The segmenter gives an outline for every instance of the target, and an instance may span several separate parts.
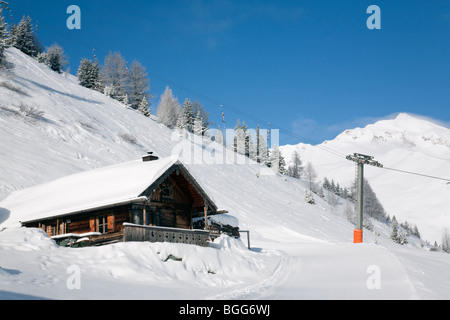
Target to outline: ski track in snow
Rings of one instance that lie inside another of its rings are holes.
[[[291,259],[285,252],[277,251],[279,252],[273,252],[272,254],[279,256],[279,260],[270,277],[266,278],[255,284],[241,288],[237,289],[208,298],[210,300],[244,300],[256,299],[261,296],[269,290],[273,289],[277,282],[281,280],[288,267],[292,263],[288,261]]]

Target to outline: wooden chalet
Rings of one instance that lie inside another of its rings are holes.
[[[12,202],[11,213],[21,216],[21,224],[26,227],[40,228],[57,241],[63,243],[85,242],[94,245],[108,243],[115,241],[162,241],[192,243],[204,245],[210,236],[209,231],[204,232],[206,217],[226,212],[219,210],[213,200],[205,191],[185,166],[175,157],[159,159],[150,153],[140,160],[81,173],[64,178],[39,186],[17,192],[9,201]]]

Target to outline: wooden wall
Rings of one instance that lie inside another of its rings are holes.
[[[60,235],[70,233],[74,233],[79,234],[91,232],[97,232],[98,227],[97,218],[101,216],[107,216],[108,232],[122,232],[122,226],[124,222],[130,222],[130,207],[128,205],[105,210],[94,211],[90,213],[83,213],[76,215],[68,216],[57,219],[51,219],[24,225],[27,227],[34,227],[43,229],[49,236]]]

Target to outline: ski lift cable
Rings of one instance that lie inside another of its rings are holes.
[[[385,167],[384,167],[380,169],[382,169],[391,170],[389,171],[394,171],[407,174],[419,176],[428,178],[433,179],[445,181],[449,184],[450,183],[450,179],[441,177],[433,176],[425,174],[408,171],[393,168]]]

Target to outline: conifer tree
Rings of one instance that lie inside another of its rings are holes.
[[[283,175],[287,173],[285,160],[281,153],[281,152],[278,146],[276,146],[270,150],[269,161],[269,166],[274,172],[278,173],[283,174]]]
[[[364,192],[363,207],[364,213],[373,218],[379,221],[385,220],[387,216],[385,211],[383,207],[372,188],[366,179],[364,179]]]
[[[202,114],[200,110],[197,110],[197,112],[196,116],[194,120],[193,133],[199,136],[208,136],[209,134],[208,128],[205,125],[204,118],[203,120]]]
[[[68,64],[67,57],[64,52],[63,48],[56,43],[54,44],[48,48],[46,54],[42,56],[44,61],[43,62],[47,65],[54,71],[60,73],[64,67]]]
[[[308,162],[304,170],[303,171],[303,176],[304,180],[308,183],[309,189],[310,191],[315,192],[317,187],[317,177],[318,177],[317,173],[314,168],[311,162]]]
[[[293,163],[288,169],[288,175],[294,178],[300,179],[303,169],[302,164],[299,153],[295,150],[292,156],[292,163]]]
[[[201,125],[200,123],[201,128],[202,136],[210,136],[210,134],[208,128],[210,124],[209,119],[209,114],[200,103],[196,100],[192,102],[192,113],[193,117],[195,114],[194,121],[194,123],[196,118],[198,120],[196,121],[201,121]]]
[[[331,185],[327,177],[325,177],[324,180],[323,185],[322,185],[324,189],[330,191],[331,189]]]
[[[306,190],[305,193],[305,201],[310,204],[314,205],[315,204],[315,200],[312,192],[308,190]]]
[[[420,233],[416,224],[413,229],[412,234],[415,236],[419,239],[421,239]]]
[[[38,41],[37,37],[33,31],[33,27],[30,16],[23,16],[21,22],[17,25],[12,26],[10,31],[9,38],[9,45],[10,45],[20,50],[24,53],[30,56],[35,57],[42,52],[42,48]]]
[[[83,59],[80,64],[77,75],[79,82],[79,84],[87,88],[91,89],[98,90],[99,86],[99,82],[100,70],[97,59],[96,58],[94,62],[88,59]]]
[[[104,93],[114,99],[123,103],[125,99],[127,92],[127,69],[126,62],[122,56],[119,52],[110,52],[105,58],[104,64],[101,70],[101,80],[104,87]]]
[[[1,68],[7,65],[6,64],[5,50],[8,46],[7,27],[7,25],[4,18],[1,6],[0,7],[0,68]]]
[[[157,112],[158,121],[163,124],[172,129],[176,127],[181,109],[177,99],[174,96],[171,89],[167,86],[163,94],[161,95],[160,100],[158,107]]]
[[[397,220],[394,215],[392,219],[392,228],[390,236],[391,240],[392,240],[396,243],[403,245],[403,244],[407,243],[407,240],[406,235],[400,228]]]
[[[219,144],[223,146],[225,145],[225,143],[224,139],[223,134],[220,128],[219,127],[216,131],[215,136],[213,137],[215,137],[214,141]]]
[[[143,108],[144,105],[147,104],[147,108],[142,109],[141,112],[147,110],[148,110],[149,101],[148,100],[149,96],[148,91],[150,88],[150,84],[149,80],[148,75],[145,68],[138,61],[134,60],[128,70],[128,90],[127,90],[129,101],[131,108],[136,109]]]
[[[184,102],[182,107],[182,111],[180,114],[180,120],[179,118],[180,123],[178,125],[179,128],[185,129],[189,132],[193,133],[194,131],[194,116],[192,103],[190,99],[186,98]]]
[[[392,240],[397,243],[399,242],[399,238],[398,223],[396,219],[395,214],[392,219],[391,227],[392,226],[390,237],[391,239]]]
[[[254,159],[255,148],[252,143],[249,130],[244,120],[241,125],[239,118],[235,127],[235,131],[232,149],[236,153],[250,157],[251,152]]]
[[[260,127],[258,123],[256,130],[255,137],[256,141],[255,145],[256,149],[256,159],[253,159],[256,161],[261,164],[266,165],[268,164],[268,153],[266,139],[261,133]]]
[[[442,236],[441,241],[442,250],[447,253],[450,253],[450,234],[448,230],[449,229],[444,229]]]
[[[149,117],[151,116],[151,113],[149,109],[149,102],[147,98],[145,97],[144,97],[139,104],[137,110],[141,112],[144,116]]]

